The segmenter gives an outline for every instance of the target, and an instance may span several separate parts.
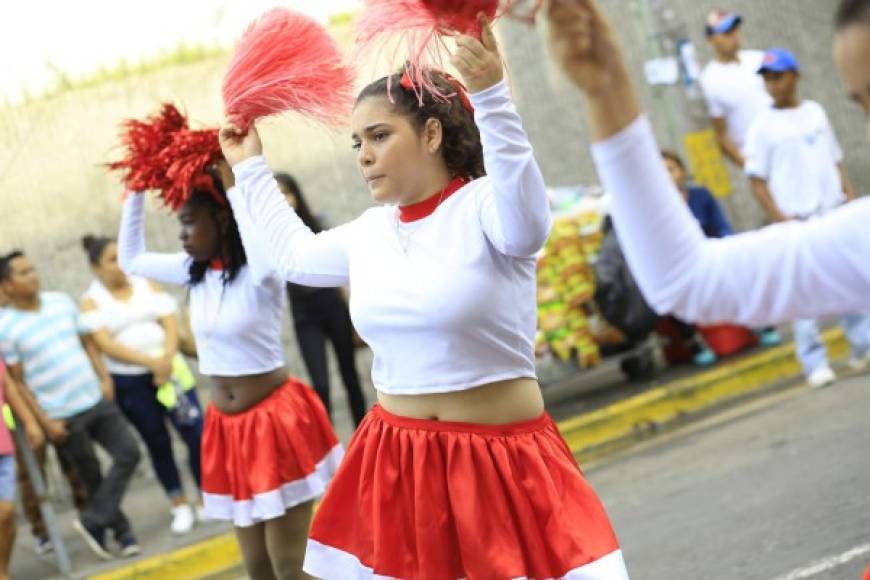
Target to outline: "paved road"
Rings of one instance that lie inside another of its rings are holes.
[[[847,379],[835,386],[818,392],[799,387],[717,417],[586,470],[588,476],[604,500],[621,541],[633,580],[795,580],[799,578],[858,580],[870,559],[870,377]]]
[[[795,580],[799,578],[858,579],[863,565],[870,561],[870,379],[851,379],[824,391],[790,390],[655,440],[623,456],[585,467],[588,475],[606,503],[624,547],[633,580],[703,580],[736,579]],[[124,502],[148,555],[164,552],[228,529],[220,524],[200,528],[191,536],[176,539],[168,534],[168,506],[147,468],[145,476],[138,478]],[[22,523],[11,569],[14,578],[47,578],[55,575],[51,565],[36,558],[26,524]],[[86,575],[118,564],[99,564],[70,529],[71,512],[58,505],[77,574]],[[551,409],[558,416],[570,415],[576,405],[587,405],[586,399],[561,402]],[[817,575],[788,574],[806,569],[819,560],[824,571]],[[345,437],[351,428],[347,417],[338,416],[338,429]],[[838,557],[848,561],[833,567]]]

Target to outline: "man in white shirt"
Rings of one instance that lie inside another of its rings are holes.
[[[715,59],[704,67],[700,80],[719,145],[724,155],[740,168],[744,165],[743,145],[749,125],[756,114],[769,106],[771,99],[765,88],[761,79],[756,73],[764,53],[757,50],[741,50],[740,28],[743,18],[735,12],[717,9],[710,12],[705,25],[706,36],[715,54]]]
[[[798,95],[799,65],[795,57],[786,49],[774,48],[765,52],[758,72],[773,100],[773,105],[757,115],[750,125],[744,151],[746,158],[745,169],[757,199],[772,221],[808,220],[819,216],[856,197],[842,163],[843,154],[824,109],[814,101],[800,99]],[[794,324],[797,353],[811,386],[822,386],[834,381],[835,377],[828,364],[826,351],[815,320],[799,320]],[[865,366],[870,354],[870,318],[863,315],[846,315],[842,321],[853,350],[853,366]]]

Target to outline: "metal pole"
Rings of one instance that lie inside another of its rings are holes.
[[[40,510],[56,555],[58,569],[65,578],[72,578],[72,569],[71,562],[62,537],[39,463],[22,430],[16,426],[15,430],[11,430],[16,446],[16,453],[20,453],[29,476],[31,483],[39,501]],[[16,420],[16,425],[20,424]]]

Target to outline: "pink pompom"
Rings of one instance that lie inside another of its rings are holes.
[[[365,7],[357,25],[357,46],[359,55],[363,58],[371,57],[380,58],[382,48],[390,43],[391,38],[398,37],[400,56],[412,78],[416,91],[425,90],[440,98],[445,97],[426,76],[426,70],[443,70],[449,51],[445,42],[446,37],[461,35],[480,36],[479,14],[484,14],[491,22],[507,14],[531,21],[544,0],[365,0]],[[521,5],[530,5],[524,8],[525,13],[521,15]],[[391,55],[394,61],[398,59]]]
[[[339,49],[324,27],[308,17],[287,9],[274,8],[252,23],[243,35],[236,49],[224,79],[222,89],[226,116],[244,130],[258,119],[287,111],[294,111],[326,124],[336,126],[345,121],[352,107],[354,75],[352,69],[343,63]]]

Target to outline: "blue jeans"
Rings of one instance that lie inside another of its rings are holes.
[[[116,401],[124,414],[142,438],[147,448],[156,475],[169,498],[173,499],[183,494],[179,472],[175,460],[166,420],[169,419],[187,447],[190,470],[198,487],[201,487],[200,470],[200,446],[203,428],[203,413],[193,424],[187,425],[178,424],[173,414],[157,401],[152,373],[142,375],[112,375],[116,393]],[[186,393],[193,404],[201,408],[194,388]]]
[[[828,365],[827,350],[821,338],[816,320],[798,320],[793,323],[797,356],[803,367],[804,372],[807,376],[823,365]],[[850,314],[842,317],[841,321],[845,333],[852,350],[852,356],[857,357],[864,356],[870,353],[870,316],[863,314]]]

